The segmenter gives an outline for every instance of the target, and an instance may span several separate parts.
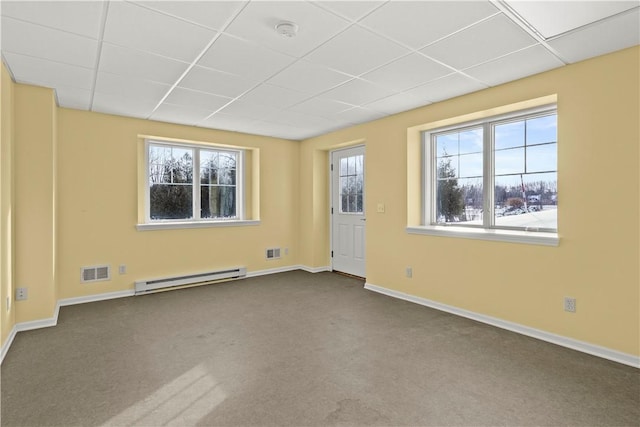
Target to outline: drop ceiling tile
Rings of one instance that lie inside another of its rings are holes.
[[[192,107],[198,108],[213,112],[230,102],[233,99],[226,97],[222,97],[217,95],[176,87],[171,92],[164,102],[179,106]]]
[[[98,72],[95,89],[95,93],[108,94],[125,99],[138,99],[147,103],[153,104],[154,107],[169,90],[171,86],[150,81],[130,78],[108,73]]]
[[[359,107],[354,107],[354,108],[338,113],[337,117],[345,122],[353,124],[358,124],[367,122],[375,120],[384,117],[386,114],[380,112],[365,108]]]
[[[105,72],[163,83],[172,84],[178,79],[187,68],[189,64],[176,60],[146,52],[120,47],[103,42],[100,59],[99,70]]]
[[[364,107],[376,111],[383,112],[389,114],[393,114],[421,107],[429,104],[429,102],[407,93],[399,93],[365,105]]]
[[[257,81],[228,73],[209,69],[203,67],[195,66],[189,72],[179,83],[178,86],[190,89],[233,98],[237,97],[257,84]]]
[[[316,115],[305,114],[290,110],[282,110],[267,116],[262,120],[265,121],[281,124],[296,126],[301,128],[312,127],[316,128],[321,127],[328,127],[332,125],[332,123],[329,119]]]
[[[208,110],[192,106],[176,105],[167,103],[163,103],[152,113],[149,119],[152,120],[189,125],[194,125],[201,122],[213,112]]]
[[[450,68],[446,67],[419,54],[413,53],[375,70],[363,75],[362,78],[381,86],[400,91],[423,84],[453,72]]]
[[[464,27],[499,12],[488,0],[479,1],[390,1],[362,20],[360,23],[386,36],[390,37],[415,49],[423,47]]]
[[[537,1],[518,1],[509,0],[505,2],[542,35],[547,39],[633,8],[639,6],[637,1]]]
[[[274,107],[270,106],[254,104],[242,101],[243,100],[237,100],[223,108],[220,112],[224,114],[251,119],[260,119],[274,113],[279,110]]]
[[[198,123],[199,126],[215,129],[237,131],[241,129],[249,129],[254,120],[242,117],[220,113],[219,112],[209,118]]]
[[[290,64],[295,61],[295,58],[260,46],[256,44],[238,39],[227,35],[222,35],[199,61],[199,65],[217,70],[226,72],[253,79],[263,80],[270,77]]]
[[[352,108],[355,105],[353,105],[329,99],[313,98],[289,108],[289,110],[303,113],[311,115],[316,115],[324,117],[334,115],[339,112]]]
[[[296,1],[271,1],[265,2],[259,1],[250,3],[225,31],[228,33],[260,44],[277,51],[300,57],[307,53],[348,26],[349,22],[308,2]],[[295,37],[287,38],[276,33],[275,29],[276,25],[283,21],[295,22],[299,27],[299,31]]]
[[[536,45],[489,62],[464,70],[465,73],[491,86],[494,86],[565,65],[561,61],[541,45]]]
[[[241,100],[251,103],[274,106],[278,108],[285,108],[300,102],[309,97],[307,94],[287,89],[272,85],[262,84],[241,97]]]
[[[294,126],[262,121],[257,121],[252,123],[249,129],[248,133],[254,133],[277,138],[293,140],[302,140],[312,135],[308,129]]]
[[[146,119],[151,113],[157,104],[157,100],[133,96],[124,96],[120,94],[102,93],[95,92],[91,111],[110,114]]]
[[[103,1],[2,1],[2,15],[64,31],[97,39],[99,35],[103,9]]]
[[[486,86],[460,74],[453,74],[417,87],[405,92],[425,101],[424,103],[440,101],[480,90],[486,88]]]
[[[394,93],[394,91],[387,89],[359,79],[355,79],[320,95],[322,98],[335,100],[355,105],[362,105],[388,96]]]
[[[145,51],[189,62],[193,61],[203,50],[216,34],[214,31],[153,11],[131,3],[119,2],[110,2],[104,35],[104,40],[113,44]]]
[[[97,41],[81,36],[16,20],[11,18],[2,18],[2,51],[20,54],[55,61],[67,64],[90,68],[95,66],[98,45]]]
[[[313,94],[325,91],[332,88],[353,78],[351,76],[317,65],[303,61],[298,61],[268,80],[268,83],[302,92]]]
[[[173,16],[185,20],[217,30],[222,30],[226,24],[243,6],[243,2],[239,1],[183,1],[159,1],[137,1],[135,3]]]
[[[78,87],[58,86],[56,88],[56,95],[59,107],[83,110],[87,110],[90,108],[91,96],[91,91],[86,89],[76,88]]]
[[[570,62],[575,62],[611,52],[640,44],[640,10],[636,9],[565,35],[548,42],[562,57]]]
[[[354,21],[358,20],[386,2],[382,1],[368,1],[364,0],[354,1],[342,0],[340,1],[322,1],[314,2],[325,8],[330,10],[350,20]]]
[[[311,62],[353,75],[359,75],[401,56],[408,54],[408,50],[384,38],[362,28],[354,26],[340,34],[309,54],[305,59]]]
[[[90,69],[46,60],[22,55],[14,54],[6,52],[3,55],[17,82],[53,88],[60,86],[74,87],[81,89],[91,89],[93,82],[93,71]]]
[[[463,69],[498,57],[535,44],[535,40],[517,25],[504,15],[498,15],[437,42],[421,50],[421,52],[439,61],[458,69]]]

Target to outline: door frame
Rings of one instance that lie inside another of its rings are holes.
[[[330,227],[329,228],[329,256],[330,260],[329,267],[329,271],[333,272],[333,256],[331,256],[331,251],[333,251],[333,246],[334,224],[332,211],[333,207],[333,193],[334,189],[332,164],[333,158],[333,154],[337,152],[357,148],[362,148],[364,155],[364,186],[365,190],[363,194],[363,211],[366,217],[366,201],[367,197],[366,174],[367,163],[366,156],[366,144],[364,141],[360,141],[353,145],[344,146],[330,150],[328,158],[328,169],[329,191],[329,203],[328,210]],[[366,246],[365,248],[365,261],[366,259]],[[365,223],[365,230],[367,228]]]

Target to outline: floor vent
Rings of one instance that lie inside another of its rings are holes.
[[[281,252],[280,248],[269,248],[267,249],[266,250],[266,258],[267,260],[272,259],[280,259],[281,257]]]
[[[139,295],[157,291],[190,286],[209,284],[223,280],[238,279],[246,277],[246,267],[238,267],[232,269],[222,270],[200,273],[178,276],[149,280],[135,281],[135,295]]]
[[[103,265],[99,266],[90,266],[81,268],[81,282],[86,283],[102,281],[107,281],[111,279],[110,269],[110,265]]]

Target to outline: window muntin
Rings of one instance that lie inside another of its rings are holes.
[[[147,141],[147,163],[148,167],[147,182],[147,222],[196,221],[205,221],[241,219],[240,199],[241,151],[205,147],[194,145],[173,144],[155,141]]]
[[[340,185],[340,213],[350,213],[359,214],[363,213],[363,196],[364,174],[364,155],[357,155],[341,158],[340,161],[340,169],[339,173]]]
[[[425,164],[431,166],[427,169],[426,178],[425,223],[433,225],[448,225],[538,231],[557,231],[557,110],[548,108],[540,111],[489,119],[484,121],[425,133],[426,155]]]

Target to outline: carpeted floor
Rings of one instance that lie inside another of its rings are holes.
[[[185,425],[295,425],[480,426],[514,425],[640,426],[640,370],[625,366],[403,301],[366,291],[361,281],[329,273],[312,274],[298,271],[188,289],[61,308],[58,327],[19,333],[1,367],[2,426]]]

